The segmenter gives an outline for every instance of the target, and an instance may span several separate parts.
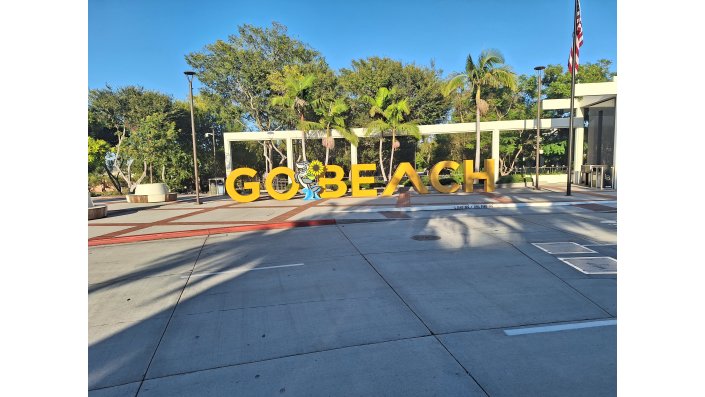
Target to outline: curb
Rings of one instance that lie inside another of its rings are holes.
[[[321,220],[293,221],[276,223],[235,226],[226,227],[203,229],[158,233],[129,236],[105,237],[106,238],[96,237],[88,240],[88,247],[98,246],[139,242],[180,238],[232,233],[262,230],[287,229],[303,227],[333,225],[337,223],[335,219],[323,219]]]
[[[485,209],[515,208],[532,207],[548,207],[569,206],[583,204],[617,204],[617,200],[590,200],[588,201],[557,201],[535,202],[494,203],[475,203],[461,204],[439,205],[409,206],[411,207],[387,207],[367,208],[352,210],[339,210],[335,212],[359,213],[380,212],[384,211],[395,212],[441,211],[450,210],[462,210]]]

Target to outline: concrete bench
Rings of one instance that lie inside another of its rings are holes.
[[[107,215],[107,205],[95,205],[93,202],[89,191],[88,194],[88,220],[103,218]]]
[[[162,183],[153,183],[149,184],[141,184],[136,187],[134,194],[128,194],[126,197],[128,203],[146,203],[161,202],[176,201],[177,195],[176,193],[169,193],[169,190],[166,184]]]

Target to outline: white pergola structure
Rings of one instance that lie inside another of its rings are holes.
[[[574,122],[574,129],[575,133],[574,137],[573,156],[573,181],[577,183],[583,160],[583,147],[585,140],[583,118],[588,108],[610,107],[614,107],[614,131],[613,154],[612,163],[614,168],[613,181],[613,188],[617,188],[617,147],[616,143],[617,137],[616,119],[617,85],[617,77],[615,76],[611,82],[575,84],[575,97],[574,106],[576,115],[575,120],[581,120],[581,122]],[[542,108],[545,110],[564,110],[569,111],[570,107],[570,98],[566,99],[550,99],[542,101]]]
[[[616,97],[616,82],[607,83],[576,84],[576,98],[575,103],[578,116],[574,118],[575,141],[574,170],[581,171],[584,136],[583,128],[584,126],[583,113],[584,108]],[[223,134],[224,142],[226,175],[232,171],[232,161],[231,142],[274,140],[286,140],[287,168],[294,169],[293,147],[296,141],[302,139],[302,133],[298,130],[280,131],[230,132]],[[488,121],[480,122],[480,131],[492,131],[492,141],[491,148],[492,158],[499,159],[500,131],[510,131],[517,130],[536,131],[536,119],[522,120]],[[475,122],[446,124],[420,125],[419,129],[422,136],[476,132]],[[564,128],[569,128],[569,118],[549,118],[541,120],[541,130]],[[569,99],[543,100],[542,105],[544,110],[569,108]],[[326,134],[321,131],[313,131],[307,134],[307,139],[322,139]],[[351,145],[351,164],[358,164],[357,149],[356,145]],[[365,130],[361,128],[354,128],[350,130],[359,137],[365,137]],[[331,136],[336,139],[345,139],[334,129]],[[499,177],[499,165],[495,169],[495,180]],[[616,149],[614,163],[616,168]]]

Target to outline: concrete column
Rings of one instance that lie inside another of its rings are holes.
[[[357,150],[357,146],[351,143],[351,165],[357,164],[358,157]]]
[[[492,157],[495,161],[494,176],[496,182],[499,178],[499,171],[500,165],[499,167],[500,147],[500,131],[496,129],[492,131],[492,144],[491,149]]]
[[[615,98],[615,105],[614,110],[615,108],[614,114],[615,112],[614,121],[614,135],[613,156],[613,165],[614,169],[612,177],[612,183],[613,189],[617,189],[617,98]]]
[[[286,146],[287,166],[288,168],[294,170],[294,160],[293,155],[294,157],[293,144],[293,139],[291,138],[286,138]],[[293,183],[289,177],[288,179],[288,183]]]
[[[579,181],[581,166],[583,165],[584,147],[584,127],[574,128],[574,141],[573,156],[574,154],[573,163],[573,183],[577,184]],[[580,118],[584,117],[584,109],[581,107],[576,107],[576,117]]]
[[[231,141],[224,139],[224,153],[225,161],[226,177],[231,173],[232,169],[232,164],[231,145]]]

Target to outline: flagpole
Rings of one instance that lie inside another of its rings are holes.
[[[568,143],[567,182],[566,195],[571,196],[571,184],[573,171],[572,170],[573,144],[573,134],[574,112],[575,86],[575,74],[576,66],[575,57],[577,49],[576,48],[577,14],[579,0],[575,0],[573,17],[574,15],[574,26],[572,40],[572,47],[570,56],[571,60],[570,64],[571,68],[571,86],[570,109],[569,132]]]

